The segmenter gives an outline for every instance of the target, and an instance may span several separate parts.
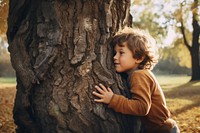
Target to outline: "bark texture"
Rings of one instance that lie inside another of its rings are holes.
[[[121,77],[113,71],[112,54],[112,49],[109,43],[110,39],[118,29],[126,25],[131,25],[131,20],[129,10],[130,4],[128,0],[54,0],[23,0],[19,1],[13,0],[9,0],[9,6],[8,29],[7,33],[12,65],[16,71],[17,79],[17,91],[13,113],[15,122],[18,126],[17,131],[21,133],[26,132],[55,133],[57,132],[62,133],[75,132],[80,133],[84,132],[91,133],[95,132],[104,133],[114,133],[131,132],[137,128],[137,123],[133,122],[131,117],[124,116],[108,109],[106,105],[94,103],[92,92],[95,84],[102,83],[111,87],[115,93],[122,94],[127,96],[127,90],[122,81]]]

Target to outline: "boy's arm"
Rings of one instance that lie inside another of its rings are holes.
[[[131,86],[130,91],[132,95],[132,97],[133,98],[129,99],[121,95],[113,94],[112,90],[110,88],[106,88],[104,85],[100,84],[99,86],[95,86],[95,87],[99,93],[95,92],[92,93],[99,98],[101,99],[95,99],[95,102],[104,103],[109,105],[109,107],[113,109],[117,112],[119,112],[125,114],[129,114],[134,115],[143,116],[147,115],[150,109],[151,105],[151,94],[150,87],[151,87],[150,83],[151,81],[145,74],[141,73],[135,73],[131,76],[131,80],[130,82]]]
[[[142,73],[136,73],[131,76],[130,84],[131,84],[130,92],[131,90],[132,97],[133,98],[129,99],[123,96],[115,94],[113,95],[111,100],[109,104],[109,107],[113,109],[117,112],[119,112],[125,114],[137,115],[142,116],[147,115],[150,109],[151,105],[151,93],[150,88],[151,86],[149,82],[152,82]]]

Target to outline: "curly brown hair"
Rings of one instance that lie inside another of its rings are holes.
[[[156,64],[158,61],[157,48],[156,50],[155,44],[155,39],[147,32],[143,30],[139,29],[134,29],[129,27],[125,27],[124,29],[118,31],[111,41],[111,44],[113,47],[117,45],[119,46],[123,46],[124,43],[126,43],[128,48],[132,51],[133,55],[133,58],[138,59],[142,59],[143,57],[143,61],[139,64],[138,69],[153,69],[153,68]]]

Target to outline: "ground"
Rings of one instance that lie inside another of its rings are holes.
[[[172,114],[173,119],[175,119],[181,131],[181,133],[200,133],[200,101],[200,81],[190,82],[188,82],[190,78],[191,77],[183,76],[157,76],[158,80],[162,87],[165,95],[168,107]],[[15,131],[16,125],[14,124],[12,112],[14,99],[15,97],[16,90],[15,88],[15,84],[6,83],[2,83],[0,80],[0,133],[15,133]]]
[[[167,105],[172,114],[173,119],[176,120],[177,123],[180,129],[181,133],[200,133],[200,81],[196,81],[188,82],[190,81],[190,77],[186,76],[157,76],[158,80],[164,92],[166,99]]]
[[[15,133],[16,124],[15,126],[12,116],[13,118],[12,112],[14,100],[16,91],[15,86],[10,86],[9,84],[7,88],[5,85],[0,85],[0,133]]]

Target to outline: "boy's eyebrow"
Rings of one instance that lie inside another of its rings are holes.
[[[120,51],[124,51],[123,47],[119,47],[118,49],[114,49],[114,52]]]
[[[114,51],[116,51],[116,46],[120,47],[119,48],[119,50],[123,50],[123,47],[125,47],[125,44],[123,43],[119,43],[121,44],[116,44],[114,48]]]
[[[125,47],[125,44],[121,43],[123,44],[116,44],[120,47]]]

